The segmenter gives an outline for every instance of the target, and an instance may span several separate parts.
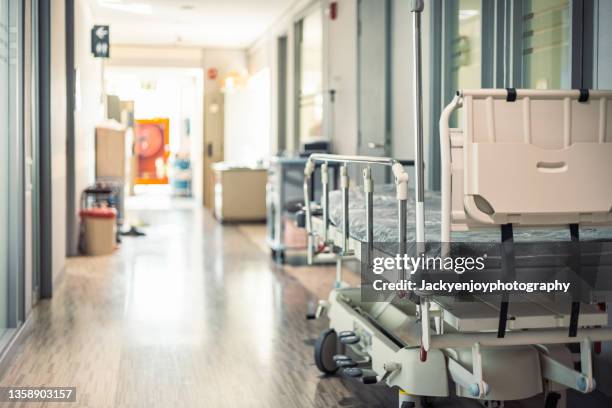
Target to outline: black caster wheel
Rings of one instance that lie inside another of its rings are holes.
[[[337,351],[338,342],[337,335],[334,329],[327,329],[320,334],[315,344],[314,353],[314,358],[317,368],[323,373],[328,375],[333,374],[339,369],[333,358]]]

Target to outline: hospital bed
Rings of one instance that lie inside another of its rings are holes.
[[[420,201],[411,197],[407,173],[398,161],[388,158],[314,154],[306,165],[304,189],[310,263],[314,260],[317,241],[335,250],[338,262],[336,284],[327,301],[320,302],[317,316],[328,315],[331,327],[320,335],[315,348],[315,361],[320,370],[329,374],[341,368],[346,375],[361,378],[365,383],[380,382],[400,387],[400,403],[419,407],[423,397],[445,397],[451,395],[448,379],[455,384],[455,395],[486,401],[518,400],[546,393],[548,407],[563,406],[562,391],[569,388],[586,393],[595,389],[592,366],[593,343],[612,340],[607,313],[595,304],[552,302],[547,298],[513,303],[465,302],[419,293],[383,302],[363,302],[360,289],[342,285],[342,260],[363,257],[364,242],[423,242],[516,241],[612,240],[612,92],[581,90],[572,91],[494,89],[460,91],[444,110],[440,120],[442,192],[423,192]],[[309,188],[314,163],[321,163],[322,215],[312,215]],[[373,186],[372,167],[390,166],[396,182],[392,185]],[[329,192],[327,163],[340,163],[340,191]],[[360,191],[350,185],[350,166],[364,166]],[[581,370],[575,370],[566,344],[579,343]],[[450,117],[455,110],[461,115],[461,128],[450,128]]]
[[[316,344],[315,361],[322,372],[331,373],[342,367],[346,375],[360,378],[365,382],[381,382],[401,388],[400,401],[418,407],[422,396],[449,397],[448,378],[454,382],[456,395],[488,401],[519,400],[546,392],[548,406],[553,407],[567,387],[586,393],[595,389],[592,367],[592,343],[612,340],[612,328],[607,327],[608,315],[599,305],[574,302],[552,302],[547,298],[512,303],[466,302],[419,293],[385,302],[363,302],[360,289],[342,285],[342,261],[348,258],[361,259],[365,242],[480,242],[521,241],[612,240],[612,92],[493,89],[460,91],[442,113],[440,124],[442,192],[423,192],[423,237],[419,238],[418,201],[412,198],[407,173],[401,164],[390,158],[312,154],[305,170],[306,227],[308,232],[309,262],[314,261],[317,241],[335,250],[338,262],[336,285],[328,300],[320,302],[317,316],[328,315],[331,329],[324,331]],[[321,163],[322,215],[312,215],[309,189],[313,163]],[[372,167],[390,166],[396,182],[392,185],[374,186]],[[327,163],[340,163],[340,191],[329,191]],[[574,369],[570,352],[564,345],[571,343],[580,344],[581,372]],[[350,166],[364,166],[361,187],[351,187]],[[452,112],[461,114],[461,128],[449,127]],[[351,356],[340,352],[349,348]]]
[[[504,247],[516,241],[612,241],[612,92],[583,90],[566,91],[515,89],[460,90],[440,117],[441,193],[426,192],[424,188],[420,20],[424,1],[412,1],[413,16],[415,161],[414,200],[409,185],[409,176],[400,162],[391,158],[312,154],[304,170],[305,225],[308,233],[308,262],[313,263],[322,245],[336,253],[336,284],[328,299],[319,303],[316,317],[329,316],[330,328],[322,332],[315,345],[315,364],[325,374],[340,372],[368,383],[381,383],[399,388],[400,408],[420,407],[429,398],[455,396],[475,399],[488,407],[503,406],[503,401],[520,400],[544,393],[546,408],[566,407],[565,390],[572,389],[585,393],[595,390],[592,357],[594,343],[612,340],[606,308],[591,303],[597,298],[560,300],[551,296],[505,294],[496,302],[475,295],[467,302],[426,292],[401,292],[380,301],[365,301],[360,288],[351,288],[342,283],[342,262],[348,258],[370,260],[374,242],[396,242],[400,254],[410,245],[423,248],[427,241],[437,241],[443,245],[461,242],[469,246],[472,241],[501,242]],[[320,214],[310,199],[311,178],[317,162],[321,167],[321,197]],[[391,186],[374,186],[373,167],[390,167],[395,183]],[[340,164],[340,192],[329,192],[329,163]],[[363,168],[360,192],[351,186],[351,168]],[[510,251],[501,258],[506,271],[515,269],[514,253]],[[575,368],[568,344],[579,347],[580,369]],[[451,114],[460,115],[460,126],[451,129]]]

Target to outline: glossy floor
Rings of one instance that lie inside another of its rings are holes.
[[[26,339],[18,346],[16,356],[2,378],[1,385],[33,386],[37,385],[76,386],[78,403],[65,406],[112,407],[378,407],[396,406],[396,392],[383,386],[366,386],[336,377],[322,378],[312,363],[312,341],[326,325],[325,321],[304,320],[308,302],[318,298],[333,279],[333,270],[280,267],[273,265],[260,241],[263,226],[221,226],[206,212],[186,202],[169,202],[167,206],[147,205],[143,209],[130,214],[148,225],[146,238],[125,238],[120,250],[108,257],[70,259],[52,300],[40,302],[33,315]],[[469,401],[442,402],[436,406],[479,406]],[[308,271],[318,278],[314,283]],[[60,407],[65,405],[55,403],[48,406]]]

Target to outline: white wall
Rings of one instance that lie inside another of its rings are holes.
[[[111,44],[110,55],[108,62],[108,66],[121,66],[136,67],[140,66],[153,67],[182,67],[201,68],[202,64],[202,49],[197,47],[182,47],[160,46],[132,45]]]
[[[224,94],[224,161],[240,164],[251,164],[268,159],[270,154],[270,85],[269,70],[265,68],[249,79],[247,87],[240,89],[226,90]]]
[[[332,109],[326,96],[325,125],[330,135],[335,153],[344,154],[357,154],[357,52],[357,17],[358,13],[357,0],[337,0],[337,19],[331,20],[326,14],[324,18],[324,90],[336,90],[335,100]],[[403,0],[391,0],[392,49],[391,104],[392,156],[403,159],[414,159],[414,144],[412,91],[412,16],[410,12],[410,2]],[[277,38],[284,34],[288,35],[288,84],[289,90],[287,110],[288,148],[292,148],[293,136],[293,79],[294,75],[293,24],[303,12],[304,8],[312,7],[312,2],[302,2],[297,4],[259,40],[248,51],[248,66],[251,73],[255,72],[263,67],[269,67],[271,72],[272,111],[271,130],[271,148],[274,153],[276,145],[277,119],[276,92],[277,86]],[[429,13],[427,6],[422,16],[423,37],[423,70],[425,133],[425,157],[428,157],[429,119],[429,35]],[[323,0],[320,5],[324,11],[331,0]]]
[[[90,29],[95,23],[94,17],[87,0],[75,0],[74,5],[75,20],[74,33],[74,50],[76,81],[74,122],[75,136],[75,184],[75,208],[78,212],[80,205],[80,192],[95,181],[95,126],[104,119],[104,107],[102,97],[102,60],[93,57],[90,52]],[[74,213],[74,220],[75,230],[71,232],[74,237],[78,237],[78,214]],[[77,248],[68,248],[68,254],[77,254]],[[76,246],[77,240],[74,240]]]
[[[204,155],[204,177],[203,182],[204,204],[211,209],[213,205],[213,196],[214,176],[210,168],[210,164],[223,160],[224,144],[224,123],[223,96],[221,92],[221,79],[228,73],[233,71],[247,73],[246,54],[244,50],[231,50],[203,49],[202,54],[202,64],[205,73],[204,94],[204,142],[212,146],[212,156]],[[209,79],[206,74],[210,68],[215,68],[218,73],[217,79]]]
[[[51,128],[50,136],[51,140],[51,161],[52,197],[51,201],[53,218],[52,223],[53,240],[52,245],[52,262],[53,280],[57,279],[63,271],[66,257],[66,67],[65,26],[65,7],[63,1],[53,1],[51,5]]]
[[[335,89],[335,102],[331,109],[328,101],[325,109],[326,119],[326,128],[331,130],[331,139],[333,147],[335,153],[344,154],[356,154],[358,137],[357,84],[357,0],[340,0],[338,4],[338,14],[336,20],[331,20],[325,15],[324,20],[324,38],[326,53],[324,64],[324,89]]]
[[[334,146],[334,152],[350,154],[356,152],[357,140],[356,66],[357,0],[340,0],[338,6],[338,18],[331,23],[326,15],[323,20],[324,27],[323,84],[325,97],[324,116],[324,126]],[[323,11],[329,0],[315,1],[296,1],[275,24],[247,50],[249,71],[252,75],[263,68],[269,68],[271,75],[271,93],[272,97],[271,110],[270,145],[271,153],[277,153],[278,147],[278,77],[278,37],[287,36],[287,93],[285,145],[288,151],[298,150],[294,138],[294,105],[295,100],[294,83],[294,69],[295,49],[294,24],[302,17],[317,8]],[[334,112],[330,112],[327,91],[331,88],[336,90],[336,100]]]
[[[286,147],[290,152],[298,147],[294,145],[293,129],[294,91],[294,34],[294,24],[300,15],[321,3],[319,0],[297,0],[291,6],[247,51],[247,64],[249,73],[254,74],[263,68],[270,68],[270,94],[272,98],[270,118],[270,147],[271,153],[276,153],[278,145],[278,105],[278,89],[277,42],[279,37],[287,35],[287,96],[286,117],[287,124]]]

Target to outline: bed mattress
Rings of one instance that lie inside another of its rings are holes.
[[[376,185],[373,198],[374,242],[398,242],[398,207],[396,197],[395,184]],[[366,241],[366,224],[365,197],[362,188],[349,188],[349,232],[351,237],[360,241]],[[441,196],[439,192],[425,191],[425,226],[426,242],[439,242],[441,234]],[[514,232],[515,241],[565,241],[570,239],[569,228],[545,229],[523,229],[517,228]],[[452,238],[453,242],[500,242],[500,231],[493,228],[488,230],[464,232],[452,232]],[[329,210],[331,222],[337,226],[341,226],[342,220],[342,194],[340,190],[330,191],[329,200],[330,206]],[[601,239],[612,240],[612,227],[599,228],[581,227],[580,234],[580,240],[587,240]],[[415,208],[414,193],[411,189],[407,206],[407,242],[414,242],[416,234],[415,227]]]

